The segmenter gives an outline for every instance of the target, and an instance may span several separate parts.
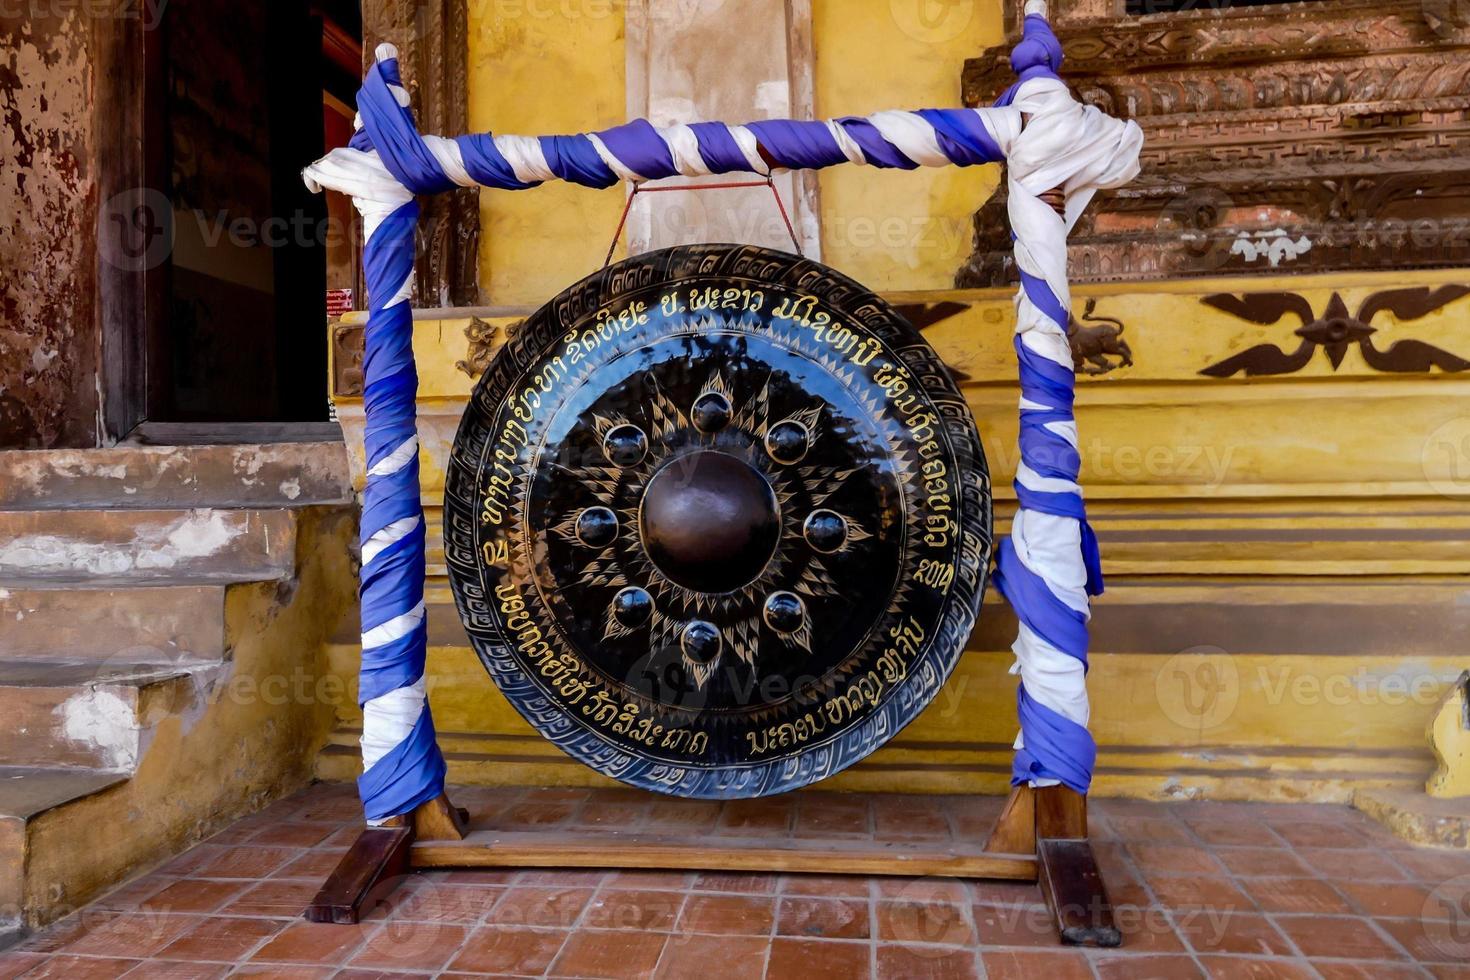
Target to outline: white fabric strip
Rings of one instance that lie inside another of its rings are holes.
[[[367,650],[393,642],[409,634],[423,622],[426,612],[425,603],[421,600],[414,608],[377,626],[361,634],[361,646]]]
[[[363,566],[367,566],[382,552],[407,536],[415,530],[421,522],[419,517],[416,515],[393,522],[372,534],[368,540],[363,543],[361,550],[361,561]]]
[[[365,770],[369,770],[385,755],[410,735],[424,707],[426,684],[421,676],[413,685],[395,689],[377,698],[371,699],[364,704],[363,734],[360,740]]]
[[[941,150],[934,127],[920,116],[912,112],[894,111],[882,111],[867,117],[883,138],[898,148],[907,157],[920,165],[929,167],[952,166],[953,162]]]
[[[386,476],[397,472],[410,463],[418,452],[419,442],[417,435],[412,435],[389,454],[381,459],[366,472],[368,476]]]

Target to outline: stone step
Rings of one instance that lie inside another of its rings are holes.
[[[16,933],[23,927],[21,910],[26,907],[28,895],[53,892],[64,898],[70,889],[71,882],[55,881],[40,883],[32,880],[33,852],[41,836],[46,817],[64,809],[67,805],[103,792],[126,781],[127,775],[72,768],[0,765],[0,933]]]
[[[190,584],[277,580],[293,576],[296,512],[282,509],[100,510],[0,510],[0,588],[47,583],[57,587],[81,585],[99,587],[153,583]]]
[[[345,503],[351,499],[346,449],[340,440],[331,442],[281,443],[262,445],[119,446],[108,449],[0,451],[0,510],[27,510],[97,508],[154,509],[284,507]]]
[[[42,583],[43,587],[0,587],[0,657],[7,660],[152,662],[205,661],[222,659],[225,645],[225,597],[228,585],[178,585],[91,587],[84,580],[72,583]]]
[[[204,709],[211,680],[225,669],[223,664],[176,664],[19,661],[0,661],[0,743],[5,763],[14,765],[80,767],[125,774],[133,771],[146,748],[154,726],[168,717],[187,717]]]

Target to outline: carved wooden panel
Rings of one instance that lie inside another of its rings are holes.
[[[468,13],[466,0],[362,0],[364,61],[370,61],[377,45],[386,40],[396,45],[420,131],[452,137],[467,132]],[[415,304],[422,307],[469,306],[479,304],[478,273],[479,190],[468,188],[421,199],[417,254]]]
[[[1186,275],[1455,266],[1470,261],[1470,10],[1450,3],[1349,0],[1133,15],[1122,0],[1056,0],[1052,14],[1067,57],[1063,74],[1081,100],[1138,122],[1146,133],[1141,180],[1118,192],[1102,194],[1081,221],[1072,239],[1073,272],[1081,280],[1142,279]],[[976,249],[956,278],[960,286],[999,285],[1013,278],[1003,190],[976,213]],[[966,62],[963,79],[966,104],[987,104],[1011,82],[1007,43]],[[1016,28],[1021,4],[1007,0],[1007,23]]]

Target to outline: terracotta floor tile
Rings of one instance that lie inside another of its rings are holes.
[[[226,904],[221,911],[225,914],[293,918],[300,916],[321,887],[319,882],[267,881],[247,890]]]
[[[228,975],[233,969],[233,964],[172,961],[152,959],[142,962],[126,975],[130,980],[217,980]]]
[[[1463,965],[1428,965],[1429,972],[1438,980],[1470,980],[1470,961]]]
[[[615,872],[606,880],[605,887],[644,890],[685,890],[693,883],[694,875],[686,872],[625,870]]]
[[[1262,823],[1237,820],[1186,818],[1185,822],[1196,837],[1207,844],[1218,846],[1222,845],[1256,847],[1281,847],[1283,842],[1269,827]]]
[[[144,904],[149,898],[178,881],[176,877],[153,874],[133,881],[114,889],[107,894],[91,903],[92,908],[126,911],[135,910]]]
[[[284,821],[277,823],[272,823],[260,829],[249,838],[250,843],[256,845],[277,845],[302,848],[310,848],[321,844],[337,830],[330,824],[318,822]]]
[[[980,943],[987,947],[1029,947],[1052,948],[1056,945],[1056,932],[1050,912],[1045,906],[1001,906],[975,905],[972,910],[973,919]]]
[[[1415,883],[1376,882],[1368,883],[1341,881],[1335,886],[1365,914],[1377,917],[1407,918],[1420,916],[1430,904],[1430,887]]]
[[[433,972],[446,966],[464,943],[469,931],[466,927],[442,922],[407,922],[394,920],[383,925],[349,961],[351,967],[424,972]]]
[[[775,892],[780,881],[779,876],[766,874],[749,874],[714,872],[698,873],[690,887],[695,891],[718,892],[741,894],[769,894]]]
[[[981,956],[988,980],[1039,980],[1092,980],[1093,974],[1085,956],[1079,952],[1010,951],[983,949]]]
[[[117,980],[137,967],[141,961],[134,959],[108,958],[68,955],[54,955],[25,974],[26,980],[102,980]]]
[[[57,951],[76,939],[84,933],[100,927],[106,923],[121,917],[123,913],[111,910],[93,908],[89,906],[51,926],[46,930],[26,938],[17,951],[46,953]]]
[[[160,950],[155,957],[161,959],[233,963],[244,958],[265,940],[274,935],[283,927],[281,923],[272,919],[215,917],[205,919]]]
[[[240,896],[250,886],[246,882],[237,880],[227,881],[196,879],[179,879],[142,903],[139,908],[152,912],[175,913],[180,912],[209,913],[217,911],[228,902]]]
[[[1385,960],[1401,959],[1402,955],[1391,943],[1381,937],[1366,919],[1328,916],[1292,916],[1282,915],[1275,918],[1276,923],[1307,957]]]
[[[1365,837],[1351,827],[1336,823],[1312,822],[1273,822],[1271,826],[1276,833],[1295,846],[1305,848],[1359,848],[1366,843]]]
[[[872,879],[860,876],[848,875],[792,875],[779,879],[778,890],[784,895],[842,898],[868,898],[872,891]]]
[[[870,813],[865,805],[848,801],[815,800],[808,798],[798,800],[796,824],[796,834],[808,836],[867,836],[871,834]]]
[[[1231,912],[1240,911],[1255,911],[1256,904],[1231,879],[1202,876],[1194,877],[1160,876],[1149,880],[1149,886],[1162,905],[1174,909],[1188,909],[1204,907]]]
[[[944,813],[918,810],[897,810],[887,811],[880,809],[874,813],[876,836],[884,840],[949,840],[953,834]]]
[[[684,901],[684,895],[678,891],[604,889],[591,902],[583,915],[582,926],[590,928],[634,930],[664,932],[671,929]]]
[[[1290,850],[1281,848],[1221,847],[1213,851],[1216,858],[1234,875],[1244,877],[1313,876],[1313,871]]]
[[[1174,915],[1175,926],[1195,952],[1268,956],[1295,956],[1295,951],[1265,915],[1240,913],[1233,914],[1221,912],[1215,909],[1196,909]]]
[[[861,980],[872,976],[872,957],[870,944],[863,942],[855,942],[777,938],[771,944],[766,980]]]
[[[265,878],[303,854],[301,849],[269,846],[258,847],[246,844],[223,849],[190,873],[191,877],[246,879]]]
[[[828,899],[795,896],[782,898],[778,907],[776,929],[778,934],[797,937],[839,939],[867,939],[871,935],[869,902],[865,900],[841,899]]]
[[[600,886],[608,877],[608,872],[592,870],[555,869],[528,869],[521,872],[514,884],[519,885],[545,886],[556,888],[583,888],[594,889]]]
[[[971,892],[968,881],[948,878],[918,878],[884,877],[877,879],[877,897],[881,900],[896,900],[910,902],[946,902],[962,904],[970,900]]]
[[[1199,957],[1199,961],[1212,980],[1314,980],[1316,974],[1311,967],[1300,961],[1274,958],[1252,958],[1216,955]]]
[[[876,974],[879,980],[976,980],[980,976],[976,953],[973,949],[881,944],[877,947],[877,965]]]
[[[124,914],[80,934],[65,946],[64,953],[126,958],[145,958],[157,952],[199,921],[198,916],[180,915],[169,915],[141,911]]]
[[[260,980],[327,980],[335,975],[336,971],[335,967],[318,967],[271,964],[246,964],[237,968],[231,977],[251,977]]]
[[[1346,850],[1338,849],[1300,848],[1296,852],[1316,873],[1331,880],[1370,881],[1402,880],[1409,876],[1393,859],[1383,853],[1363,848]]]
[[[451,970],[480,974],[540,975],[548,968],[567,939],[568,931],[494,926],[482,926],[470,934],[449,964]]]
[[[730,801],[720,813],[719,826],[723,829],[750,829],[786,833],[795,821],[796,806],[791,801],[759,799]]]
[[[1167,953],[1184,952],[1187,946],[1175,927],[1175,914],[1159,907],[1131,906],[1118,906],[1114,908],[1115,921],[1123,936],[1124,948],[1133,953]]]
[[[488,915],[504,893],[504,889],[451,884],[438,880],[415,879],[387,894],[379,905],[364,918],[369,920],[390,919],[397,921],[441,922],[466,925],[479,923]]]
[[[1133,860],[1146,875],[1153,873],[1162,874],[1217,875],[1223,873],[1224,868],[1206,848],[1177,845],[1130,843],[1127,849]]]
[[[276,870],[270,877],[305,879],[324,881],[336,868],[345,854],[346,850],[319,848],[307,851]]]
[[[578,827],[607,827],[627,831],[641,828],[646,824],[649,807],[645,805],[625,803],[609,803],[584,808],[577,813],[575,820]]]
[[[973,902],[982,905],[1033,906],[1042,903],[1043,899],[1039,886],[1030,882],[976,881],[969,882]],[[1115,880],[1109,876],[1106,880],[1110,895],[1116,900],[1114,893]]]
[[[709,934],[767,935],[771,932],[775,915],[775,902],[773,898],[741,895],[716,895],[692,894],[687,899],[679,916],[676,931]]]
[[[1173,980],[1203,980],[1204,975],[1192,958],[1182,956],[1157,955],[1153,956],[1120,956],[1101,958],[1095,962],[1098,977],[1102,980]]]
[[[1422,978],[1424,974],[1419,967],[1401,963],[1375,962],[1351,962],[1339,961],[1333,962],[1319,961],[1313,965],[1324,980],[1409,980],[1409,978]]]
[[[1355,911],[1351,903],[1328,882],[1312,878],[1257,878],[1241,880],[1241,886],[1263,911],[1277,913],[1351,914]]]
[[[601,978],[605,980],[628,980],[651,977],[669,938],[665,934],[609,931],[577,931],[572,933],[551,967],[551,973],[559,977],[584,978]]]
[[[374,928],[366,924],[354,926],[297,921],[287,926],[251,957],[252,962],[312,965],[342,964],[359,948]]]
[[[1376,923],[1417,961],[1427,963],[1470,964],[1470,924],[1463,921],[1427,919],[1379,919]]]
[[[716,976],[721,980],[760,980],[764,975],[768,953],[768,941],[763,937],[719,936],[673,936],[665,947],[655,973],[656,980],[713,980]]]
[[[1460,875],[1470,874],[1470,852],[1459,852],[1434,848],[1421,848],[1394,852],[1392,861],[1404,868],[1410,876],[1425,882],[1438,883]]]
[[[44,961],[46,955],[38,953],[11,951],[9,952],[0,952],[0,980],[11,980]]]
[[[485,922],[501,926],[526,926],[567,929],[576,924],[595,891],[590,888],[561,888],[537,886],[522,886],[518,884],[508,888],[502,897],[488,913]]]
[[[957,903],[930,901],[878,901],[874,907],[878,939],[909,943],[956,945],[968,945],[975,943],[975,931],[970,923],[968,909]]]
[[[1126,841],[1156,844],[1179,844],[1191,847],[1198,847],[1200,842],[1184,822],[1168,817],[1145,816],[1115,816],[1108,819],[1117,837]]]

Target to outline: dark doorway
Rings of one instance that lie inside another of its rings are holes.
[[[172,249],[150,275],[149,291],[158,299],[147,346],[147,420],[151,422],[313,422],[328,417],[326,299],[329,286],[351,289],[350,209],[305,190],[300,169],[349,136],[360,63],[361,18],[356,1],[278,0],[260,4],[219,4],[181,0],[168,4],[149,44],[156,94],[150,93],[150,117],[145,125],[152,168],[167,199],[156,204],[171,217]]]

